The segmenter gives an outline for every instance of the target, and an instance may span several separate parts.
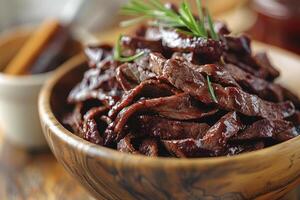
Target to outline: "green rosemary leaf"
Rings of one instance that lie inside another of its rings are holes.
[[[151,0],[149,1],[153,6],[154,7],[158,9],[164,10],[165,8],[163,4],[158,0]]]
[[[120,22],[120,26],[123,27],[127,27],[141,22],[146,19],[145,16],[141,16],[143,17],[132,18],[134,19],[127,20]]]
[[[116,60],[118,61],[123,62],[130,62],[135,60],[144,55],[146,53],[143,51],[140,52],[132,56],[128,57],[120,57]]]
[[[114,48],[113,55],[114,60],[118,60],[121,56],[121,48],[120,43],[123,36],[121,35],[120,35],[116,43]]]
[[[135,60],[143,55],[144,55],[145,52],[143,51],[136,54],[132,56],[127,57],[123,57],[122,54],[121,44],[121,40],[123,36],[121,35],[120,35],[114,48],[113,56],[114,60],[122,62],[130,62]]]
[[[166,7],[160,0],[150,0],[146,1],[138,0],[130,0],[122,9],[122,13],[134,16],[137,16],[137,18],[131,21],[127,21],[121,24],[126,25],[131,25],[139,22],[143,19],[152,19],[156,20],[159,25],[166,27],[170,27],[185,31],[189,33],[194,36],[208,38],[208,33],[205,26],[205,18],[209,21],[210,35],[212,39],[218,39],[218,36],[215,32],[213,28],[213,23],[209,15],[206,17],[203,14],[201,0],[196,0],[199,15],[199,19],[195,17],[192,13],[190,4],[185,0],[180,4],[178,12]]]
[[[210,78],[207,74],[207,82],[209,91],[211,96],[215,103],[218,103],[218,101],[213,88],[212,84],[210,80]]]
[[[210,31],[210,32],[212,39],[217,40],[219,40],[219,38],[218,34],[215,33],[217,32],[215,32],[212,19],[209,13],[209,11],[207,11],[207,18]]]
[[[203,13],[202,0],[196,0],[197,7],[198,11],[199,19],[199,24],[200,24],[199,26],[202,33],[207,37],[207,35],[208,35],[206,30],[205,27],[205,22]]]

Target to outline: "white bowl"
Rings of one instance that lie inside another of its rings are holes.
[[[46,146],[46,143],[41,130],[37,107],[37,100],[39,92],[42,86],[45,81],[49,77],[51,73],[46,74],[20,77],[14,77],[1,74],[0,75],[0,124],[1,130],[7,139],[16,144],[22,146],[29,148],[40,148]]]
[[[46,143],[41,130],[37,107],[37,102],[39,91],[46,80],[50,77],[51,73],[47,73],[38,75],[12,76],[0,73],[0,130],[8,140],[18,145],[30,148],[38,148],[45,147]],[[21,28],[16,28],[0,36],[0,68],[6,66],[7,64],[29,36],[31,31],[31,27],[19,27]]]

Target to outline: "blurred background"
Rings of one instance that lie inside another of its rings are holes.
[[[126,18],[119,15],[119,8],[128,0],[0,0],[0,70],[9,64],[30,34],[23,34],[17,33],[13,39],[11,34],[23,26],[37,27],[45,21],[55,18],[64,21],[68,20],[68,27],[77,41],[84,43],[95,42],[99,36],[113,29],[118,29],[118,23]],[[39,151],[13,144],[16,138],[9,141],[5,139],[14,134],[17,138],[18,131],[14,130],[17,120],[13,116],[9,121],[13,123],[9,129],[14,133],[9,134],[3,130],[7,123],[0,123],[0,199],[93,199],[61,168],[47,148]],[[203,0],[216,20],[226,21],[233,34],[245,32],[256,40],[283,48],[300,55],[300,0]],[[36,110],[36,101],[39,89],[47,77],[30,76],[27,80],[12,79],[0,74],[0,104],[0,108],[8,108],[6,103],[13,100],[4,100],[6,93],[17,99],[12,92],[18,93],[20,99],[19,90],[31,95],[27,90],[32,91],[32,88],[14,88],[18,82],[22,85],[26,80],[26,86],[34,79],[35,83],[41,80],[37,87],[33,106]],[[23,111],[24,126],[31,127],[38,126],[37,133],[43,138],[37,115],[34,115],[37,119],[34,125],[26,122],[25,118],[34,119],[28,116],[28,111]],[[21,139],[27,138],[27,145],[31,146],[35,137],[28,135],[23,135]],[[7,120],[9,112],[0,110],[0,116]],[[57,66],[68,59],[75,52],[71,52],[59,62]],[[290,195],[294,196],[286,199],[298,199],[296,191]],[[20,106],[26,107],[27,102],[19,101]],[[45,141],[41,140],[34,144],[45,145]],[[167,2],[179,3],[181,0],[170,0]],[[8,82],[13,85],[12,89],[7,89]],[[57,55],[54,54],[50,57],[57,61]],[[51,69],[37,72],[38,74],[47,72]],[[36,74],[31,71],[25,73],[31,75]],[[58,50],[65,50],[64,45]],[[39,57],[45,59],[44,54]],[[20,115],[16,110],[16,117]],[[20,127],[24,132],[26,128]],[[189,0],[193,4],[195,0]],[[11,104],[12,108],[17,105]],[[45,51],[47,55],[50,51]],[[33,112],[31,107],[27,107]],[[50,59],[48,64],[52,63]]]
[[[212,13],[215,18],[228,22],[233,33],[246,32],[256,39],[285,48],[300,54],[300,1],[298,0],[210,0],[206,0],[205,3]],[[71,0],[16,0],[0,0],[0,31],[5,31],[12,27],[23,24],[31,24],[38,23],[48,17],[60,17],[66,6]],[[126,0],[90,0],[84,2],[82,6],[76,15],[76,19],[74,19],[74,24],[85,30],[96,33],[117,25],[117,23],[122,17],[118,16],[118,9]],[[170,1],[176,4],[181,1],[173,0]]]

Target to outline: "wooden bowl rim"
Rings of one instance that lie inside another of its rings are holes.
[[[185,158],[161,157],[149,157],[141,155],[136,155],[119,152],[119,151],[98,145],[89,142],[72,133],[63,126],[56,118],[51,110],[50,101],[51,94],[55,85],[65,74],[69,73],[72,69],[85,62],[85,58],[84,54],[79,54],[68,61],[56,71],[53,77],[48,80],[42,89],[39,98],[39,110],[41,121],[47,125],[50,130],[51,134],[54,134],[73,148],[78,149],[80,146],[80,151],[93,158],[98,157],[107,161],[122,164],[129,166],[137,166],[141,165],[151,167],[163,167],[167,163],[168,167],[189,167],[203,165],[212,166],[229,164],[233,164],[237,162],[245,162],[262,160],[267,156],[275,155],[283,147],[295,142],[300,142],[300,137],[296,137],[287,141],[270,147],[229,157],[224,156],[218,157],[196,158]],[[285,52],[292,57],[299,58],[298,56],[284,50],[279,49],[280,51]]]

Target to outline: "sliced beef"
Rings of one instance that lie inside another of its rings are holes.
[[[251,42],[249,37],[245,35],[242,35],[238,37],[226,36],[224,37],[226,46],[226,50],[232,52],[233,52],[239,55],[242,54],[250,55],[252,54],[251,47]]]
[[[141,144],[139,148],[139,152],[144,155],[151,157],[158,156],[158,144],[156,140],[152,138],[148,138],[150,139],[144,139]]]
[[[210,127],[209,125],[205,123],[189,122],[184,121],[172,120],[165,118],[164,118],[157,116],[156,116],[143,115],[138,117],[137,124],[135,125],[136,133],[141,135],[153,137],[157,137],[164,140],[175,140],[189,138],[197,139],[202,138],[206,132]]]
[[[138,151],[136,150],[131,142],[132,142],[133,136],[131,134],[127,134],[126,136],[117,143],[117,150],[121,152],[129,153],[134,154],[138,154]]]
[[[121,110],[112,124],[108,128],[105,132],[105,143],[107,144],[120,137],[123,129],[128,120],[135,114],[139,114],[145,112],[152,112],[168,118],[182,120],[200,119],[207,116],[210,116],[216,113],[218,111],[214,107],[208,106],[202,106],[194,102],[193,98],[187,94],[181,93],[173,96],[165,97],[150,99],[144,99],[137,102]]]
[[[233,145],[229,145],[228,149],[227,150],[224,154],[224,155],[229,156],[231,156],[247,152],[263,149],[266,145],[265,144],[263,141],[247,141],[246,143],[242,143]]]
[[[125,63],[119,67],[116,71],[117,73],[116,77],[121,86],[122,86],[123,90],[128,91],[134,88],[143,81],[150,79],[155,78],[156,75],[153,73],[149,71],[143,69],[138,65],[135,63]]]
[[[134,36],[123,36],[121,40],[121,44],[123,52],[121,53],[126,56],[134,55],[135,54],[137,49],[147,49],[151,51],[152,52],[164,52],[162,44],[163,43],[159,40],[152,40],[146,39],[142,37]]]
[[[186,53],[193,52],[209,61],[218,61],[223,52],[224,47],[222,42],[211,39],[208,39],[200,37],[192,37],[179,32],[173,29],[169,29],[161,28],[160,30],[162,43],[163,47],[174,52],[181,52]]]
[[[224,22],[218,21],[217,20],[214,24],[214,28],[217,33],[222,36],[225,35],[227,35],[231,33],[227,26]]]
[[[115,104],[119,100],[123,94],[123,91],[116,78],[116,72],[114,66],[110,69],[105,70],[98,68],[93,68],[89,70],[85,73],[84,77],[81,83],[76,86],[70,93],[68,97],[68,103],[75,103],[85,101],[91,99],[97,99],[106,105],[111,106]]]
[[[254,123],[245,130],[237,135],[234,139],[235,140],[252,140],[266,138],[271,138],[277,141],[285,141],[295,137],[295,136],[299,135],[299,130],[296,128],[294,126],[291,122],[283,120],[272,120],[264,119],[258,121]]]
[[[298,96],[291,91],[286,88],[282,86],[280,86],[282,92],[284,97],[284,100],[287,100],[293,102],[293,103],[298,110],[300,109],[300,100]]]
[[[284,95],[282,90],[280,86],[274,83],[271,83],[263,79],[257,77],[249,73],[244,71],[238,67],[234,65],[230,64],[226,64],[225,67],[226,69],[239,84],[244,90],[257,95],[261,98],[267,100],[275,102],[280,102],[284,100]]]
[[[144,52],[141,56],[129,62],[114,61],[114,47],[107,45],[92,46],[85,49],[89,67],[80,83],[75,86],[67,98],[68,107],[63,122],[79,136],[92,143],[116,149],[123,152],[148,156],[172,156],[181,158],[200,157],[230,156],[242,153],[262,149],[292,139],[300,134],[300,99],[289,90],[274,82],[279,75],[279,71],[275,69],[265,53],[253,53],[250,38],[243,34],[237,37],[229,35],[229,31],[226,25],[220,22],[214,22],[214,28],[220,39],[214,40],[210,38],[196,37],[189,34],[181,27],[174,28],[165,26],[145,25],[141,26],[133,36],[122,36],[120,43],[120,50],[123,57],[132,56],[140,52]],[[168,3],[165,8],[178,12],[178,7]]]
[[[151,98],[169,96],[178,93],[177,89],[173,88],[169,85],[165,83],[160,80],[148,80],[143,82],[139,85],[133,89],[128,92],[127,94],[123,95],[122,99],[113,106],[109,112],[109,116],[113,118],[115,118],[118,113],[119,112],[124,108],[128,106],[139,99],[143,97],[144,98]]]
[[[63,124],[64,124],[72,128],[75,133],[77,133],[79,136],[83,136],[81,135],[82,131],[82,121],[83,117],[82,115],[83,103],[80,103],[76,104],[72,112],[64,116],[63,120]]]
[[[223,87],[217,84],[213,84],[214,90],[218,99],[218,106],[222,109],[229,110],[227,111],[235,110],[245,115],[250,116],[259,116],[264,118],[277,119],[282,119],[290,116],[294,114],[295,110],[294,105],[290,102],[274,103],[262,100],[259,97],[245,92],[239,88],[235,87]],[[191,95],[200,101],[206,104],[210,104],[214,102],[209,91],[207,81],[202,74],[195,70],[191,68],[187,62],[182,62],[174,59],[170,59],[164,62],[160,62],[162,56],[155,56],[158,54],[151,54],[150,57],[150,66],[154,73],[159,73],[164,77],[172,84],[176,87]],[[156,58],[152,61],[152,58]]]
[[[224,53],[224,57],[227,62],[234,64],[238,66],[242,69],[260,78],[265,79],[271,81],[278,77],[279,73],[271,64],[266,54],[262,53],[259,53],[253,56],[251,49],[251,41],[246,35],[242,35],[238,37],[226,36],[224,38],[224,42],[226,46],[226,50]]]
[[[226,70],[224,66],[216,64],[196,65],[191,63],[184,55],[180,53],[175,53],[177,54],[173,54],[173,59],[178,60],[181,62],[187,63],[188,62],[189,63],[189,67],[205,76],[210,76],[214,82],[217,82],[224,86],[233,86],[240,87],[231,74]]]
[[[100,134],[98,130],[98,126],[95,120],[93,119],[88,119],[84,121],[82,130],[83,136],[84,139],[91,142],[95,144],[103,145],[103,139],[100,135]]]
[[[175,156],[179,158],[183,158],[200,157],[205,157],[209,156],[211,152],[210,152],[202,147],[202,144],[200,140],[197,140],[190,138],[186,139],[180,140],[162,140],[162,142],[164,146],[170,154]]]
[[[97,67],[98,64],[105,59],[111,56],[112,52],[112,46],[105,44],[97,46],[88,46],[84,51],[89,61],[89,66],[92,67]]]
[[[254,56],[254,58],[259,65],[269,72],[269,80],[273,80],[279,76],[280,74],[278,70],[274,68],[274,67],[271,63],[270,59],[269,58],[265,52],[259,52],[261,53],[256,53]]]
[[[95,107],[89,110],[88,111],[84,116],[83,119],[86,120],[90,119],[94,119],[98,117],[100,117],[106,113],[108,113],[106,112],[110,109],[108,107],[102,106],[98,106],[100,107]]]
[[[243,127],[243,125],[240,120],[236,112],[230,112],[224,116],[208,130],[204,136],[201,140],[201,143],[204,148],[212,152],[216,155],[217,155],[225,151],[226,146],[229,139],[237,134]]]

